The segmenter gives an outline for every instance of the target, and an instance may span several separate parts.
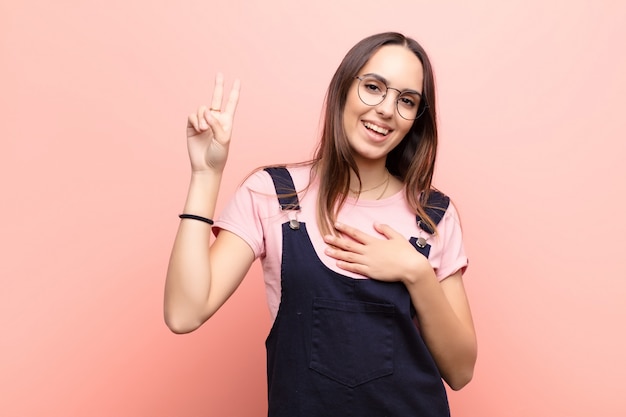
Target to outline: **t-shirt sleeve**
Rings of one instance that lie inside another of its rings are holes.
[[[260,219],[267,218],[267,213],[264,213],[271,190],[271,179],[267,173],[263,171],[257,171],[245,180],[243,184],[238,187],[233,196],[219,215],[214,224],[214,234],[217,235],[221,229],[228,230],[243,239],[252,249],[256,258],[264,256],[265,252],[263,223]]]
[[[441,281],[460,270],[463,274],[468,266],[468,259],[466,255],[463,243],[462,229],[458,213],[454,205],[451,202],[443,218],[438,226],[440,250],[438,254],[439,258],[438,267],[436,271],[437,278]]]

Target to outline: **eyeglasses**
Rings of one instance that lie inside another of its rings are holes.
[[[387,96],[388,90],[394,90],[398,92],[398,96],[396,100],[396,108],[398,113],[403,119],[410,120],[414,120],[422,116],[428,106],[425,100],[419,92],[412,90],[407,90],[401,91],[395,88],[388,87],[383,78],[375,74],[367,74],[362,76],[354,76],[359,80],[358,91],[358,96],[363,103],[369,106],[376,106],[383,102]]]

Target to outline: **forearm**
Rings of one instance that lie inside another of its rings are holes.
[[[211,285],[211,271],[209,255],[209,250],[212,232],[209,224],[194,219],[181,219],[171,254],[166,278],[164,307],[165,321],[172,331],[183,333],[193,330],[203,323],[208,317],[208,301]],[[194,173],[191,178],[187,197],[183,212],[189,214],[193,214],[213,219],[222,174],[209,171],[201,173]]]
[[[440,283],[431,269],[429,276],[423,276],[419,279],[405,282],[416,310],[422,335],[444,379],[452,389],[456,390],[460,389],[468,383],[472,377],[477,354],[477,347],[475,333],[460,274],[459,272]],[[453,294],[455,302],[451,303],[449,294]]]

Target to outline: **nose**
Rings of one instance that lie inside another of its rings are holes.
[[[392,116],[395,110],[396,105],[396,101],[395,96],[392,92],[388,91],[387,92],[382,102],[377,105],[376,108],[377,112],[382,116],[388,118]]]

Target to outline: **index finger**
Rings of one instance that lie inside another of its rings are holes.
[[[358,242],[363,243],[367,243],[368,240],[373,238],[373,237],[358,229],[354,227],[347,225],[343,223],[337,222],[335,225],[335,229],[347,236]]]

